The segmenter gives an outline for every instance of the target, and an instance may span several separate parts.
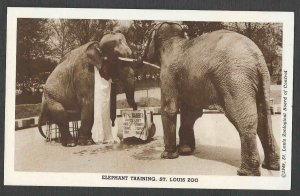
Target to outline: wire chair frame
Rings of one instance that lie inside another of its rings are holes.
[[[59,130],[58,125],[53,122],[49,121],[47,121],[46,124],[46,142],[50,142],[55,141],[60,143],[61,141],[61,134]],[[76,121],[70,121],[69,124],[69,128],[70,134],[71,134],[73,138],[77,139],[78,137],[78,131],[79,127],[78,124],[80,122]],[[70,125],[71,123],[71,127]]]

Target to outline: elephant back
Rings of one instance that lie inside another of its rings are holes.
[[[99,42],[93,41],[91,42],[89,42],[72,50],[65,55],[60,61],[59,64],[65,63],[70,64],[74,64],[74,61],[79,60],[81,58],[87,58],[86,56],[86,52],[89,47],[94,44],[96,44]]]
[[[99,42],[90,42],[83,45],[71,51],[67,54],[65,56],[61,61],[56,67],[50,75],[47,80],[44,87],[44,93],[48,96],[65,105],[69,105],[76,102],[76,98],[75,85],[74,83],[77,77],[73,74],[78,70],[75,69],[80,69],[80,65],[88,61],[87,58],[86,51],[89,46]]]

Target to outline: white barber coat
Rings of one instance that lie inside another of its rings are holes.
[[[94,123],[92,129],[92,139],[97,143],[111,143],[115,141],[120,141],[117,137],[117,126],[114,127],[114,133],[113,133],[110,116],[110,102],[111,80],[107,80],[101,77],[100,73],[96,67],[94,67],[94,77],[95,81],[94,90]]]

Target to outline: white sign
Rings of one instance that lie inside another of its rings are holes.
[[[140,139],[143,140],[147,140],[149,136],[149,128],[151,125],[151,115],[152,115],[150,111],[148,111],[140,109],[135,111],[129,110],[124,110],[121,112],[122,116],[123,134],[123,139],[131,137],[135,137]]]

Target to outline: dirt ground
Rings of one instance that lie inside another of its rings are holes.
[[[223,114],[204,114],[202,118],[198,119],[195,124],[196,149],[193,155],[189,156],[181,156],[177,159],[171,160],[164,160],[159,157],[164,148],[163,141],[163,133],[161,119],[160,115],[154,116],[154,122],[156,126],[156,134],[151,142],[144,144],[125,144],[122,142],[119,144],[107,145],[78,146],[71,148],[66,148],[55,142],[50,143],[46,143],[39,133],[37,127],[21,130],[15,132],[15,170],[20,171],[53,172],[75,172],[141,174],[173,174],[196,175],[236,175],[236,171],[240,164],[240,142],[238,134],[234,127]],[[281,124],[280,115],[272,115],[274,134],[278,142],[280,136],[280,128]],[[261,170],[263,176],[279,176],[279,171]],[[261,160],[263,160],[263,153],[261,145],[257,138]],[[118,119],[119,124],[122,119]]]

